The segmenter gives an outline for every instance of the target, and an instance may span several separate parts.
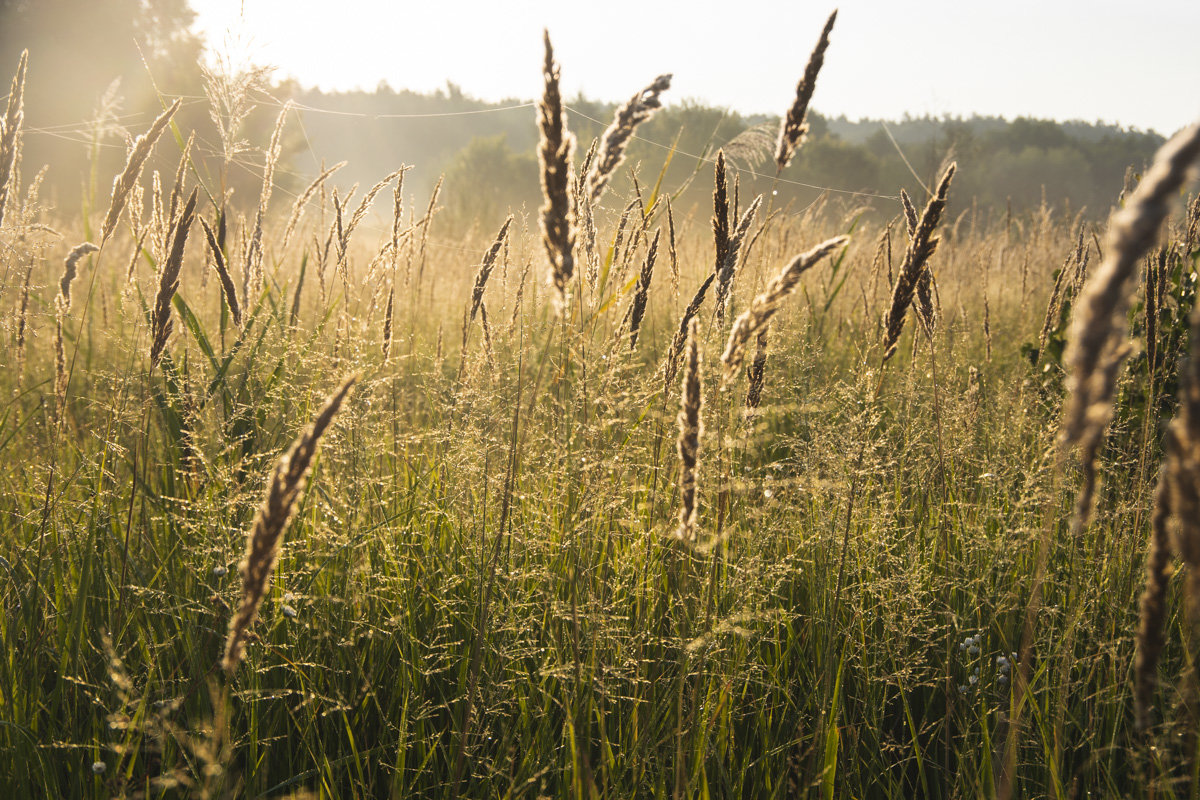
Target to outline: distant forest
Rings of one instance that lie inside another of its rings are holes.
[[[1086,207],[1092,215],[1105,216],[1120,193],[1129,167],[1139,172],[1165,137],[1108,124],[986,117],[851,121],[811,112],[809,137],[777,185],[777,207],[788,200],[809,203],[826,187],[849,202],[879,206],[902,187],[915,197],[922,195],[945,158],[957,159],[960,169],[955,188],[959,209],[976,202],[981,209],[1021,212],[1044,202],[1073,214]],[[409,178],[411,189],[427,193],[439,175],[445,174],[445,202],[452,214],[489,221],[511,207],[533,209],[538,204],[534,112],[521,98],[489,103],[471,98],[454,86],[429,94],[394,90],[383,84],[373,92],[298,92],[294,98],[304,111],[305,150],[294,155],[295,163],[307,174],[317,166],[310,153],[320,153],[327,161],[348,160],[339,182],[370,182],[400,162],[416,165]],[[643,187],[655,185],[663,171],[663,188],[673,192],[686,185],[688,202],[699,202],[711,189],[711,159],[720,147],[738,168],[743,192],[769,191],[776,173],[772,157],[779,117],[764,115],[746,116],[686,100],[666,107],[638,130],[638,138],[630,146],[622,185],[606,200],[610,205],[629,195],[631,171]],[[578,97],[569,101],[569,124],[579,140],[577,160],[612,117],[617,105]]]
[[[186,0],[109,0],[105,5],[79,0],[0,0],[0,80],[8,81],[24,48],[30,51],[21,173],[26,183],[47,163],[43,195],[65,213],[107,202],[110,177],[120,169],[129,138],[142,132],[171,96],[186,99],[176,120],[182,139],[161,145],[151,166],[169,180],[186,134],[196,132],[193,156],[207,186],[223,185],[236,207],[250,208],[258,199],[264,149],[281,103],[291,98],[299,108],[285,126],[276,203],[282,205],[315,175],[321,162],[349,161],[332,179],[343,191],[354,183],[368,186],[403,163],[414,167],[406,177],[405,194],[424,201],[441,175],[446,179],[440,202],[449,217],[489,227],[510,208],[532,210],[538,203],[534,111],[527,98],[491,103],[472,98],[453,85],[425,95],[381,85],[375,90],[328,93],[270,80],[269,72],[241,74],[217,83],[217,89],[243,86],[255,102],[224,145],[212,117],[213,77],[202,72],[204,42],[190,29],[195,18]],[[976,203],[983,214],[1026,211],[1044,201],[1072,215],[1085,206],[1093,217],[1106,214],[1122,189],[1128,166],[1140,171],[1164,137],[1108,124],[986,117],[852,121],[809,113],[809,139],[776,184],[772,159],[778,116],[745,116],[685,99],[675,102],[668,91],[669,105],[639,129],[622,174],[605,202],[619,207],[631,196],[633,174],[644,188],[662,179],[662,188],[677,195],[680,211],[705,202],[712,185],[710,160],[720,147],[737,169],[743,197],[777,189],[776,207],[813,201],[825,187],[849,204],[865,204],[893,214],[900,187],[919,198],[947,156],[960,162],[954,197],[960,211]],[[569,101],[569,125],[578,138],[577,160],[612,117],[617,104],[578,98]],[[780,113],[792,98],[782,97]]]

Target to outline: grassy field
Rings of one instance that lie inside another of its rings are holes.
[[[898,199],[827,196],[808,208],[774,208],[705,161],[694,180],[715,183],[714,208],[674,209],[653,165],[641,165],[640,189],[588,181],[584,142],[571,160],[547,49],[547,93],[539,110],[546,207],[490,231],[442,227],[435,198],[408,198],[396,172],[373,188],[382,217],[330,176],[306,197],[270,196],[275,144],[266,142],[261,202],[228,203],[219,177],[189,167],[187,134],[163,121],[135,146],[111,202],[66,220],[44,211],[33,174],[15,172],[20,119],[10,99],[0,157],[0,305],[6,342],[0,380],[0,795],[7,797],[1196,797],[1199,791],[1192,630],[1181,601],[1187,568],[1167,583],[1164,648],[1147,731],[1135,725],[1135,641],[1163,438],[1184,374],[1199,247],[1199,201],[1183,202],[1144,261],[1128,317],[1136,349],[1116,370],[1116,412],[1098,461],[1100,484],[1089,523],[1071,525],[1081,471],[1059,445],[1069,320],[1088,278],[1115,247],[1102,222],[1049,207],[1018,217],[955,206],[951,179],[914,201],[909,221]],[[305,429],[347,377],[358,379],[320,439],[304,489]],[[257,615],[239,658],[222,660],[238,608]],[[841,236],[796,282],[776,278],[797,254]],[[177,175],[143,175],[138,149],[181,155]],[[262,597],[239,576],[241,571],[274,574]],[[687,326],[683,312],[710,275],[716,276]],[[748,330],[742,367],[728,352]]]

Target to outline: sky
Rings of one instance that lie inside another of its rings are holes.
[[[339,0],[335,3],[301,0],[191,0],[209,49],[234,61],[275,66],[277,77],[293,76],[303,85],[329,89],[374,88],[384,80],[394,88],[430,91],[454,82],[467,94],[484,100],[531,99],[541,93],[542,28],[550,31],[567,100],[581,92],[592,100],[623,101],[662,73],[674,73],[669,103],[688,98],[746,113],[784,114],[833,3],[770,0],[612,1],[599,2],[501,0]],[[842,3],[811,107],[828,116],[896,119],[906,115],[1001,115],[1108,122],[1168,134],[1200,118],[1200,3],[1196,0],[1009,0],[1000,3],[969,0],[846,0]]]

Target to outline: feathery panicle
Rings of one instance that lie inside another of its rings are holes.
[[[698,312],[708,290],[715,279],[716,274],[711,272],[696,292],[683,313],[678,329],[670,347],[663,367],[664,381],[664,397],[669,396],[671,387],[675,378],[686,341],[689,326]]]
[[[355,229],[365,217],[371,205],[380,192],[384,188],[394,179],[402,179],[403,175],[411,167],[404,165],[390,173],[371,187],[364,196],[350,218],[345,234],[347,241]]]
[[[775,160],[778,172],[785,169],[799,146],[808,129],[805,118],[815,87],[817,76],[823,64],[825,52],[829,43],[829,37],[837,15],[836,9],[828,19],[806,67],[804,75],[797,85],[796,98],[781,125],[776,151]]]
[[[564,307],[569,283],[574,272],[575,216],[570,186],[575,138],[569,133],[559,87],[560,71],[555,61],[549,35],[547,30],[544,34],[545,53],[543,66],[544,94],[538,105],[538,118],[540,137],[538,152],[542,187],[545,202],[541,209],[541,226],[545,248],[550,262],[552,281],[556,290],[560,310]]]
[[[294,442],[288,451],[275,466],[265,498],[257,513],[248,538],[246,553],[240,565],[242,584],[241,602],[230,622],[222,664],[227,674],[233,674],[243,657],[245,643],[262,601],[269,587],[271,575],[276,563],[282,538],[298,502],[303,494],[319,441],[343,403],[358,378],[352,374],[328,400],[313,422]]]
[[[187,238],[195,213],[198,191],[198,187],[193,189],[181,212],[179,221],[174,230],[169,253],[161,271],[159,287],[151,317],[152,341],[150,353],[151,367],[156,366],[162,354],[173,327],[171,316],[171,303],[178,286],[178,278],[182,265]]]
[[[647,253],[646,258],[639,275],[630,311],[630,350],[636,348],[641,324],[645,311],[649,288],[656,259],[661,232],[659,229],[655,234]]]
[[[885,362],[895,353],[908,311],[923,271],[927,269],[927,262],[937,248],[939,241],[933,234],[939,223],[946,204],[949,187],[956,171],[956,164],[952,163],[945,171],[938,185],[935,196],[931,198],[910,238],[894,287],[892,301],[884,323],[885,331],[883,362]]]
[[[225,258],[214,232],[205,220],[200,219],[213,260],[213,266],[218,275],[226,303],[235,325],[241,327],[241,312],[235,285],[226,265]]]
[[[750,340],[766,327],[784,299],[794,291],[802,275],[827,255],[849,242],[849,236],[839,236],[828,240],[807,251],[796,256],[783,269],[751,303],[750,307],[734,321],[725,350],[721,357],[724,367],[724,381],[734,378],[744,359],[745,350]]]
[[[156,143],[181,105],[182,99],[176,99],[152,124],[148,131],[135,140],[129,153],[126,164],[121,174],[115,179],[109,208],[101,230],[100,244],[102,248],[114,230],[131,192],[140,175],[143,166]]]
[[[20,57],[16,74],[13,79],[8,99],[5,117],[0,128],[0,227],[2,227],[9,194],[9,189],[16,164],[19,144],[19,135],[23,120],[23,95],[28,56],[28,51],[24,49]]]
[[[472,292],[471,307],[468,321],[473,322],[480,306],[487,282],[494,267],[496,259],[505,240],[514,217],[510,214],[503,224],[492,244],[484,256],[479,269],[476,275]]]
[[[598,202],[611,177],[624,159],[624,150],[636,127],[651,117],[654,111],[661,107],[660,94],[668,89],[673,75],[665,74],[657,77],[651,84],[628,100],[617,110],[611,123],[601,136],[598,150],[587,172],[585,182],[584,195],[591,204]]]
[[[308,203],[324,182],[334,173],[346,165],[347,161],[342,161],[322,171],[297,198],[292,207],[284,233],[281,240],[280,250],[285,249]]]
[[[264,222],[273,190],[274,180],[274,172],[281,150],[281,135],[286,119],[292,108],[291,101],[285,103],[277,118],[265,156],[263,179],[259,204],[256,214],[252,233],[247,244],[245,263],[245,279],[244,296],[249,297],[251,288],[256,291],[262,287],[263,281],[262,267],[263,251],[262,239]]]
[[[680,476],[679,480],[681,503],[678,526],[675,533],[676,539],[692,545],[696,542],[697,499],[697,478],[700,443],[703,432],[701,416],[702,406],[702,383],[697,321],[693,319],[688,322],[685,350],[685,359],[681,391],[681,407],[678,416],[678,450],[680,461]]]
[[[761,328],[756,338],[756,353],[749,369],[748,386],[745,403],[747,410],[754,411],[759,407],[764,383],[766,362],[768,353],[767,348],[769,326]]]
[[[1112,412],[1112,398],[1115,391],[1115,373],[1128,349],[1120,346],[1126,334],[1126,317],[1138,261],[1153,246],[1170,203],[1184,181],[1189,165],[1200,156],[1200,122],[1180,132],[1159,150],[1149,171],[1121,208],[1110,219],[1103,261],[1084,286],[1074,310],[1065,362],[1068,371],[1067,384],[1068,393],[1060,437],[1065,446],[1080,445],[1082,454],[1083,483],[1074,527],[1078,530],[1086,526],[1095,479],[1095,457]]]
[[[98,247],[90,242],[83,242],[70,251],[64,262],[64,272],[60,280],[60,294],[57,300],[59,306],[63,312],[69,311],[71,306],[71,285],[77,273],[78,262],[87,255],[98,251]]]

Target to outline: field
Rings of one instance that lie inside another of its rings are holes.
[[[401,169],[356,193],[324,175],[296,197],[271,196],[285,109],[264,151],[262,197],[227,202],[223,180],[191,165],[189,131],[171,127],[172,105],[132,148],[111,194],[76,218],[46,213],[30,165],[18,168],[21,74],[14,82],[0,143],[0,307],[7,344],[0,379],[0,795],[7,797],[1196,797],[1200,792],[1195,622],[1200,621],[1195,492],[1199,379],[1189,370],[1200,204],[1181,181],[1197,132],[1167,179],[1142,165],[1111,201],[1152,231],[1141,239],[1106,231],[1105,214],[1069,214],[1051,202],[1031,214],[957,206],[949,162],[909,201],[829,195],[806,207],[776,205],[772,190],[739,186],[722,155],[697,164],[694,183],[713,187],[713,206],[685,207],[651,164],[629,183],[620,148],[658,101],[651,85],[595,151],[570,148],[548,39],[545,90],[537,115],[545,206],[489,230],[439,219],[440,197],[409,197]],[[1071,340],[1078,307],[1102,322],[1097,381],[1078,378],[1088,345]],[[1124,258],[1131,281],[1114,283],[1112,313],[1096,312],[1109,265]],[[777,158],[802,145],[803,80]],[[143,171],[150,152],[179,158],[175,176]],[[1162,228],[1146,198],[1157,186]],[[1077,501],[1096,473],[1095,501]]]

